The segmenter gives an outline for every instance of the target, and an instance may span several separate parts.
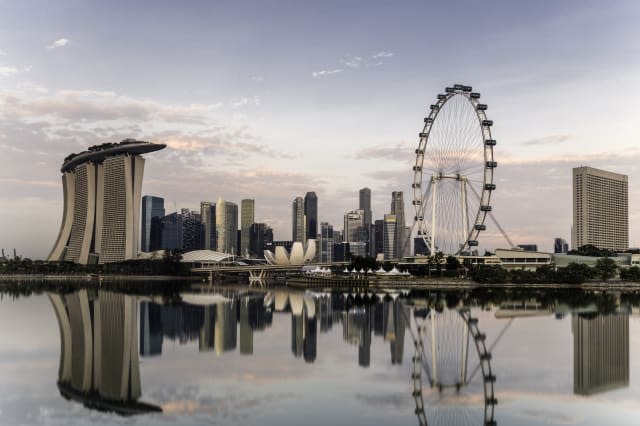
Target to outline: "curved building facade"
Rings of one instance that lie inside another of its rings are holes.
[[[106,144],[91,148],[85,152],[68,156],[62,166],[62,176],[64,200],[63,219],[59,233],[48,260],[53,261],[71,261],[83,264],[117,262],[136,258],[138,251],[142,180],[145,161],[141,154],[163,149],[166,145],[127,139],[118,144]]]

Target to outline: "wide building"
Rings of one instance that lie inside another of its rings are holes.
[[[628,176],[589,167],[578,167],[573,169],[573,215],[572,248],[576,249],[585,245],[592,245],[602,249],[607,249],[615,251],[623,251],[629,248],[628,197]]]
[[[63,186],[64,204],[62,225],[53,248],[48,258],[49,261],[71,261],[83,264],[116,262],[137,258],[139,246],[142,179],[145,161],[141,154],[147,153],[163,149],[166,145],[127,139],[118,144],[109,143],[91,147],[86,151],[79,154],[71,154],[65,159],[61,169]]]

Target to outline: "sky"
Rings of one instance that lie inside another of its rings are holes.
[[[221,198],[238,203],[244,198],[256,199],[256,220],[273,226],[276,240],[291,238],[291,201],[309,190],[318,193],[319,219],[342,229],[343,213],[358,207],[358,189],[371,187],[374,220],[389,212],[392,190],[405,191],[406,218],[413,219],[411,200],[412,167],[424,116],[438,94],[451,84],[464,82],[480,92],[494,126],[497,189],[492,199],[495,216],[515,244],[537,243],[541,249],[551,250],[554,236],[571,240],[571,168],[584,164],[629,175],[630,246],[640,246],[640,191],[634,183],[640,179],[640,122],[636,117],[640,107],[640,2],[544,1],[534,2],[494,1],[407,2],[359,1],[188,1],[180,2],[0,1],[0,246],[32,258],[46,258],[53,244],[62,219],[61,162],[66,155],[98,143],[130,137],[167,144],[167,149],[147,155],[142,193],[164,197],[167,212],[182,208],[199,209],[199,201]],[[483,248],[505,247],[506,243],[491,223],[480,241]]]

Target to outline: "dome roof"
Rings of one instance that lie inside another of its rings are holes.
[[[210,250],[195,250],[183,254],[181,261],[187,263],[199,263],[216,262],[220,262],[232,259],[233,255]]]

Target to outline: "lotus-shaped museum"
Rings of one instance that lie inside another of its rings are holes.
[[[315,258],[316,250],[316,239],[309,239],[303,246],[303,242],[293,242],[290,254],[285,247],[279,246],[275,246],[275,254],[269,250],[264,250],[264,256],[268,263],[272,265],[278,265],[282,266],[291,265],[302,265],[313,260]]]

